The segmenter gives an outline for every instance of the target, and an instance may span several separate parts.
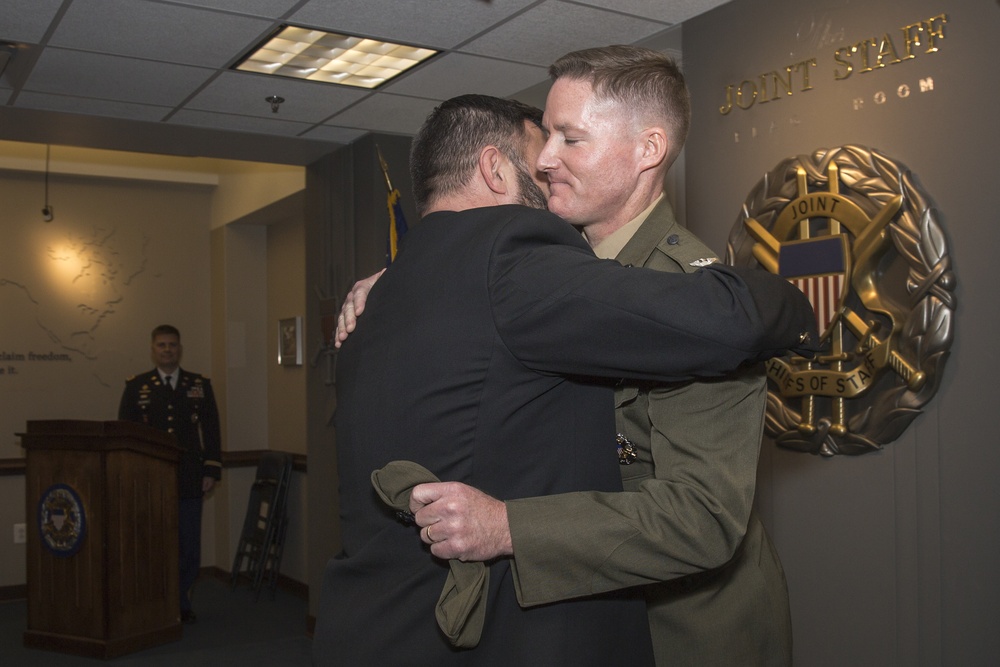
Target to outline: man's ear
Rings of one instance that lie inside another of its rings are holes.
[[[491,191],[502,196],[508,192],[508,180],[506,172],[507,160],[496,146],[487,146],[480,151],[478,165],[480,174],[484,182]]]
[[[646,169],[650,169],[658,167],[665,161],[669,149],[670,141],[664,128],[655,126],[646,129],[641,133],[640,164],[641,168]]]

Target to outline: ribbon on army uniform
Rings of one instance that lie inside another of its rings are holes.
[[[489,586],[489,569],[481,562],[466,562],[450,558],[448,575],[435,609],[437,623],[452,645],[461,648],[473,648],[479,644],[485,619],[486,602]],[[374,489],[386,504],[398,512],[409,513],[410,492],[417,484],[439,482],[439,478],[422,466],[412,461],[396,460],[371,473],[371,481]]]

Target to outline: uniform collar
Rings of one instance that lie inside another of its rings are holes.
[[[615,258],[619,262],[625,265],[644,266],[655,249],[667,238],[672,234],[680,233],[681,228],[676,220],[670,203],[665,198],[660,200],[655,208],[648,216]]]
[[[661,201],[664,196],[662,192],[654,202],[634,218],[597,244],[593,249],[596,256],[602,259],[615,259],[636,233],[653,210]]]
[[[178,366],[173,372],[168,374],[157,368],[156,373],[160,380],[165,383],[166,378],[169,376],[172,380],[172,386],[176,388],[178,385],[180,377],[180,369]]]

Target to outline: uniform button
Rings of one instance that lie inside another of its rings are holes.
[[[174,416],[173,415],[169,415],[171,416],[168,416],[168,421],[172,421],[174,420]]]
[[[171,404],[170,404],[166,407],[168,407],[168,410],[173,410],[174,408],[175,407]]]
[[[667,239],[667,243],[670,245],[678,245],[679,243],[679,236],[675,234],[671,234]]]
[[[172,428],[168,428],[167,431],[169,433],[174,433],[174,429]]]

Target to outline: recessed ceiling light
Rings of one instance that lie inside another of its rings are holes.
[[[286,25],[277,33],[262,43],[232,69],[373,89],[437,53],[433,50],[381,41],[360,37]]]

